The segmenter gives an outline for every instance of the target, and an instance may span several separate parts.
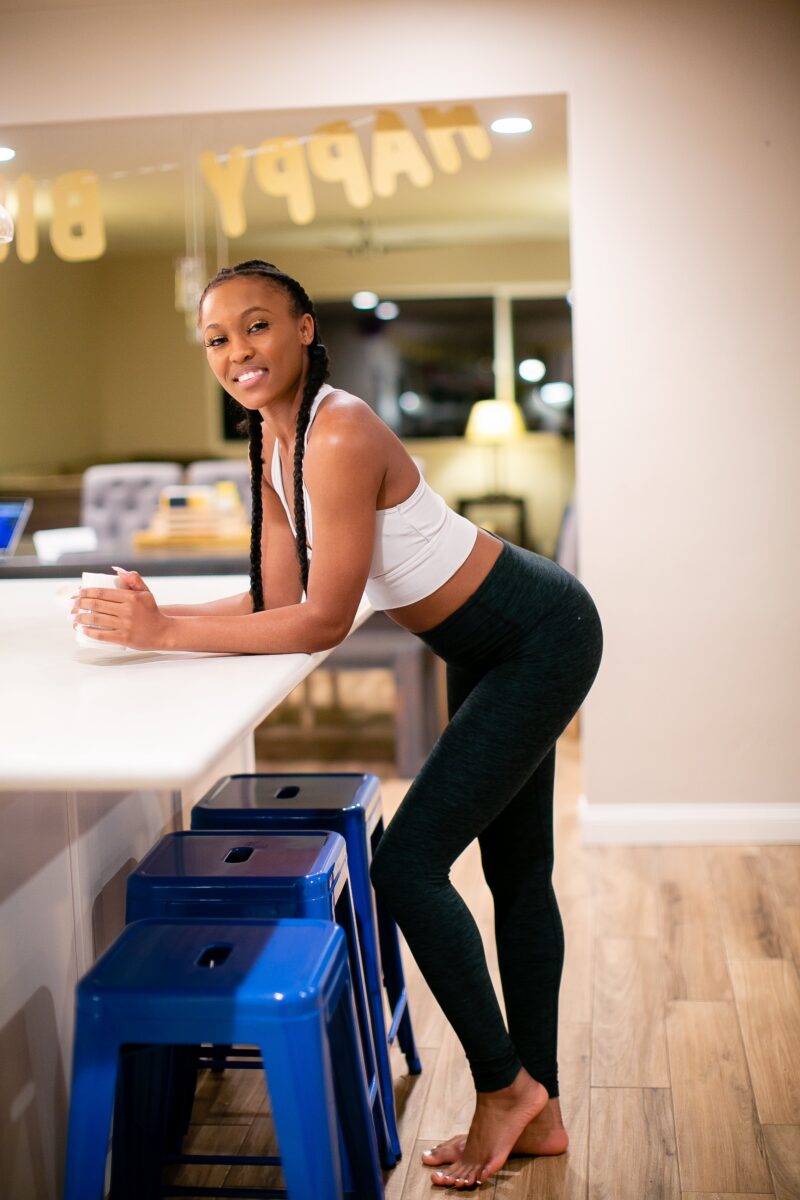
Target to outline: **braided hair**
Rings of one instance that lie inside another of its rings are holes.
[[[257,258],[220,269],[207,285],[200,298],[199,307],[210,290],[232,278],[240,276],[258,276],[283,289],[291,299],[294,316],[310,314],[314,321],[314,337],[308,348],[308,373],[296,421],[293,476],[296,547],[302,589],[307,592],[309,570],[303,483],[303,459],[311,406],[320,387],[329,375],[328,353],[319,336],[319,326],[312,302],[300,283],[271,264]],[[245,409],[251,471],[252,515],[250,550],[250,590],[254,612],[263,611],[264,605],[261,558],[263,446],[263,424],[259,411]]]

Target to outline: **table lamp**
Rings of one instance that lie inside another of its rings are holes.
[[[492,495],[497,496],[501,495],[500,482],[500,452],[502,446],[523,436],[525,432],[525,426],[521,410],[515,402],[493,399],[484,399],[476,402],[471,409],[465,433],[467,441],[474,444],[491,447],[493,468]]]

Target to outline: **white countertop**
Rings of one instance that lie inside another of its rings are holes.
[[[179,789],[201,776],[221,755],[267,715],[328,654],[222,655],[120,650],[113,658],[88,662],[75,641],[70,611],[76,579],[0,580],[0,788],[100,790],[134,788]],[[156,577],[146,581],[160,604],[201,602],[247,591],[250,581],[244,576]],[[358,627],[373,611],[364,597],[352,628]]]

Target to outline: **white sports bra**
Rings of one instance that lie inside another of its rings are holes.
[[[376,511],[374,548],[365,593],[372,607],[380,610],[403,606],[425,598],[445,583],[466,560],[477,538],[477,526],[451,509],[440,495],[434,492],[421,476],[413,493],[398,505]],[[285,496],[277,438],[273,450],[271,473],[272,484],[286,512],[292,532],[296,533],[291,511]],[[313,529],[310,495],[303,484],[309,564],[313,553]],[[310,430],[321,400],[336,388],[324,383],[313,401],[305,437],[306,448]]]

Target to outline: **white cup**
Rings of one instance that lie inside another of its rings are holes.
[[[126,647],[118,643],[100,641],[91,637],[85,633],[83,628],[79,623],[74,630],[76,643],[83,650],[90,650],[98,657],[117,655],[126,651]],[[119,576],[92,572],[83,572],[81,578],[81,588],[110,588],[123,586]],[[90,611],[81,608],[78,613]]]

